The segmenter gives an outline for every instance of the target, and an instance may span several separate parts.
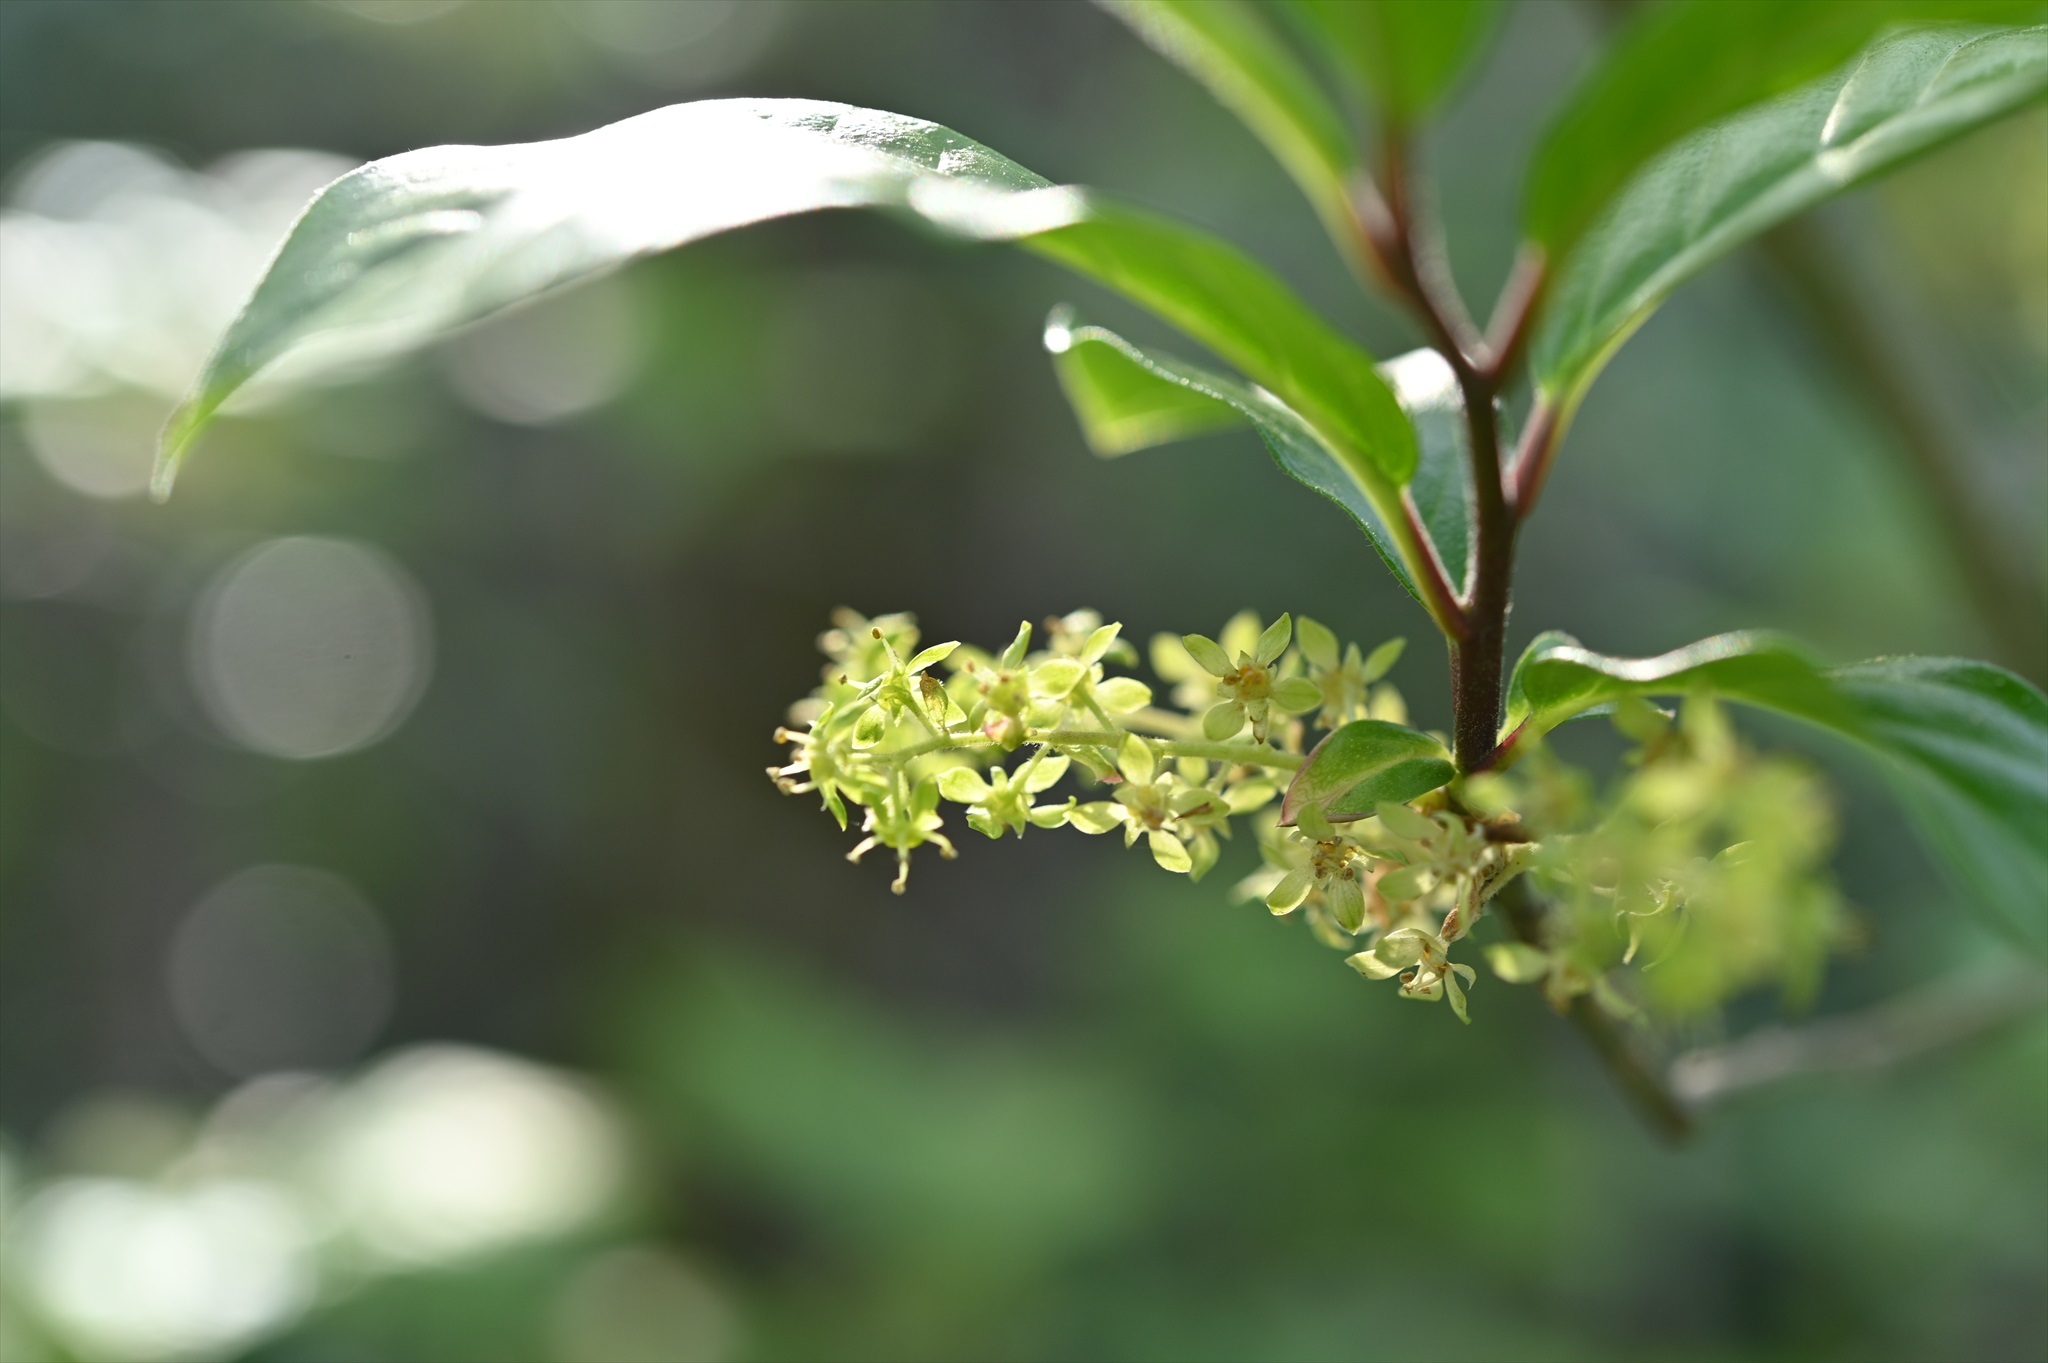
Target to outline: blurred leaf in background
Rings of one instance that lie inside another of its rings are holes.
[[[1087,6],[749,3],[5,4],[0,16],[0,729],[0,1358],[320,1360],[898,1358],[2033,1358],[2048,1345],[2048,1029],[2034,1022],[1930,1066],[1758,1094],[1682,1155],[1656,1151],[1532,997],[1480,984],[1472,1027],[1367,990],[1229,889],[1254,849],[1199,886],[1161,885],[1097,841],[930,866],[905,899],[760,777],[780,698],[816,681],[808,639],[832,608],[918,601],[929,638],[993,637],[1084,600],[1143,633],[1290,609],[1375,640],[1423,620],[1313,495],[1269,473],[1252,432],[1206,434],[1160,465],[1090,456],[1040,352],[1041,319],[1072,287],[1043,264],[834,214],[706,243],[452,338],[417,364],[285,395],[224,424],[170,507],[143,504],[151,436],[300,201],[339,169],[427,144],[555,138],[686,98],[787,95],[901,109],[999,147],[1058,182],[1110,183],[1254,251],[1372,354],[1401,355],[1418,338],[1350,295],[1319,221],[1252,137],[1110,18]],[[1531,529],[1516,622],[1559,621],[1618,654],[1757,623],[1804,631],[1830,656],[1986,651],[1950,604],[1955,574],[1873,425],[1749,276],[1723,270],[1674,297],[1611,368]],[[2038,345],[2045,115],[2032,112],[1823,215],[1842,259],[1908,280],[1896,304],[2038,575],[2047,538],[2048,372]],[[1603,37],[1591,6],[1503,5],[1432,144],[1459,277],[1489,288],[1509,272],[1530,144]],[[1840,877],[1869,945],[1829,977],[1823,1006],[1851,1006],[1990,955],[1873,791],[1845,782]],[[1087,295],[1082,311],[1149,349],[1165,331],[1116,298]],[[1430,729],[1439,662],[1412,647],[1395,674]],[[1229,517],[1231,553],[1185,552]],[[1599,735],[1559,732],[1589,762],[1611,757]]]

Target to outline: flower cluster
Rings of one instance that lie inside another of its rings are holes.
[[[1503,943],[1488,950],[1489,965],[1510,982],[1539,984],[1556,1007],[1589,992],[1611,1012],[1625,1014],[1645,1005],[1658,1016],[1680,1020],[1703,1017],[1743,990],[1773,984],[1795,1005],[1811,999],[1827,954],[1852,938],[1847,908],[1826,869],[1834,830],[1825,788],[1807,767],[1783,757],[1758,757],[1737,740],[1721,706],[1704,696],[1689,699],[1674,718],[1635,698],[1618,706],[1614,726],[1638,744],[1627,760],[1632,769],[1607,801],[1588,800],[1583,779],[1544,753],[1492,794],[1527,811],[1540,806],[1567,816],[1556,822],[1536,821],[1545,833],[1529,859],[1534,882],[1554,909],[1543,944]]]
[[[1247,613],[1234,618],[1217,638],[1158,636],[1149,650],[1156,672],[1172,685],[1172,705],[1156,705],[1151,685],[1108,670],[1138,661],[1119,627],[1086,610],[1046,621],[1037,651],[1029,623],[998,653],[949,642],[921,649],[915,620],[903,613],[867,618],[842,609],[818,644],[829,660],[821,686],[791,709],[791,724],[776,733],[793,751],[770,775],[785,793],[814,793],[843,828],[858,808],[864,836],[851,858],[881,846],[897,853],[896,889],[905,887],[911,851],[927,844],[954,856],[940,811],[946,802],[963,806],[966,826],[991,838],[1068,825],[1091,835],[1121,830],[1127,847],[1142,842],[1160,867],[1199,878],[1216,864],[1233,819],[1263,808],[1302,762],[1310,711],[1326,727],[1400,702],[1389,686],[1371,687],[1398,653],[1398,641],[1365,659],[1355,645],[1344,655],[1327,627],[1303,619],[1298,644],[1289,615],[1265,625]],[[1093,790],[1056,799],[1051,790],[1070,777]]]
[[[1510,773],[1462,776],[1412,799],[1338,808],[1290,798],[1291,827],[1270,806],[1311,759],[1315,730],[1381,731],[1406,719],[1405,705],[1383,678],[1401,651],[1399,639],[1365,653],[1311,619],[1236,617],[1217,635],[1155,636],[1148,654],[1166,700],[1128,671],[1138,657],[1117,626],[1086,610],[1046,621],[1039,637],[1027,623],[1000,652],[949,642],[922,648],[912,616],[840,613],[818,643],[829,660],[820,687],[791,709],[789,760],[769,773],[784,792],[816,794],[843,829],[861,819],[853,861],[878,848],[894,852],[900,893],[917,847],[955,856],[944,809],[958,805],[966,827],[990,838],[1068,826],[1091,835],[1119,832],[1165,870],[1199,879],[1217,864],[1235,821],[1253,815],[1262,865],[1237,888],[1278,916],[1296,916],[1365,978],[1394,980],[1403,998],[1444,1002],[1463,1021],[1475,968],[1451,956],[1479,928],[1498,892],[1527,872],[1548,907],[1522,906],[1483,954],[1501,980],[1538,986],[1559,1010],[1588,994],[1613,1015],[1699,1016],[1742,989],[1774,982],[1795,998],[1810,993],[1826,953],[1845,939],[1846,912],[1824,869],[1833,831],[1815,778],[1793,762],[1750,755],[1711,699],[1692,699],[1676,719],[1637,699],[1621,703],[1613,722],[1636,745],[1620,788],[1601,800],[1590,778],[1536,744]]]
[[[1449,961],[1450,948],[1473,931],[1493,896],[1527,865],[1532,848],[1526,843],[1497,840],[1491,825],[1461,811],[1382,801],[1373,817],[1337,828],[1313,807],[1302,810],[1294,829],[1270,828],[1260,842],[1266,865],[1238,885],[1241,898],[1260,898],[1276,916],[1302,912],[1316,936],[1346,953],[1349,964],[1369,979],[1398,979],[1401,996],[1424,1001],[1446,1000],[1459,1019],[1469,1021],[1464,990],[1477,973],[1469,965]]]

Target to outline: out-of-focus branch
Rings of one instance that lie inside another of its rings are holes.
[[[1679,1057],[1670,1068],[1669,1085],[1676,1097],[1696,1114],[1735,1095],[1781,1081],[1815,1075],[1882,1069],[1983,1036],[2048,1008],[2048,975],[2030,970],[1980,980],[1949,979],[1867,1009],[1797,1027],[1769,1026],[1725,1046],[1693,1051]]]
[[[1648,1126],[1664,1141],[1673,1145],[1683,1144],[1693,1133],[1692,1111],[1671,1089],[1623,1023],[1608,1014],[1589,993],[1572,999],[1568,1016]],[[1528,892],[1525,880],[1511,881],[1494,900],[1511,932],[1521,941],[1539,947],[1546,946],[1543,930],[1544,907]]]
[[[2008,663],[2038,681],[2048,679],[2048,598],[1981,509],[1964,460],[1926,400],[1921,382],[1901,363],[1885,339],[1883,328],[1817,229],[1807,219],[1793,219],[1764,234],[1758,245],[1784,295],[1795,305],[1843,379],[1891,433],[1910,467],[1945,546],[1961,572],[1970,599]]]

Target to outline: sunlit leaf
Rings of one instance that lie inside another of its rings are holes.
[[[1061,381],[1092,449],[1110,457],[1214,430],[1249,425],[1258,432],[1282,471],[1336,503],[1360,525],[1392,572],[1418,601],[1423,600],[1405,558],[1415,549],[1400,509],[1400,492],[1370,466],[1344,461],[1298,414],[1266,392],[1155,350],[1142,349],[1103,327],[1077,324],[1071,312],[1062,308],[1049,319],[1045,336]],[[1467,555],[1467,500],[1462,409],[1449,367],[1434,351],[1416,351],[1383,364],[1380,371],[1413,420],[1420,457],[1409,490],[1455,584],[1463,579]]]
[[[2044,7],[2038,0],[1682,0],[1643,7],[1555,115],[1532,161],[1525,199],[1525,231],[1556,258],[1566,253],[1624,184],[1649,160],[1682,137],[1752,105],[1786,93],[1836,69],[1889,27],[1918,22],[2024,24],[2039,21]]]
[[[1394,125],[1407,125],[1425,113],[1446,94],[1490,32],[1503,7],[1494,0],[1286,0],[1306,30],[1316,37],[1338,64],[1363,89],[1384,118]]]
[[[1532,360],[1538,386],[1568,414],[1607,357],[1683,280],[1780,221],[2036,99],[2048,90],[2048,27],[1996,33],[1945,28],[1909,31],[1882,39],[1830,76],[1685,138],[1656,158],[1612,201],[1563,266],[1535,339]]]
[[[1533,643],[1516,666],[1510,690],[1508,729],[1518,744],[1569,718],[1631,695],[1669,695],[1702,692],[1788,714],[1840,734],[1879,754],[1922,835],[1964,888],[1967,903],[1983,909],[2038,950],[2048,953],[2048,699],[2025,681],[1988,663],[1938,658],[1895,658],[1824,670],[1788,641],[1766,634],[1742,633],[1713,637],[1659,658],[1625,659],[1594,653],[1561,634],[1546,634]]]
[[[867,206],[895,208],[945,232],[975,239],[1020,241],[1150,307],[1294,407],[1328,441],[1398,484],[1409,476],[1415,461],[1413,434],[1369,357],[1331,330],[1268,272],[1236,249],[1203,233],[1048,182],[980,145],[934,124],[871,110],[802,100],[720,100],[673,106],[560,141],[500,147],[442,147],[407,153],[361,167],[322,190],[303,215],[166,430],[156,487],[166,491],[179,457],[227,399],[259,371],[286,365],[303,374],[404,352],[470,321],[646,255],[752,222],[821,208]]]
[[[1372,816],[1382,802],[1405,802],[1445,785],[1456,773],[1444,746],[1428,734],[1384,721],[1367,719],[1344,725],[1319,743],[1290,785],[1283,800],[1281,823],[1294,824],[1304,809],[1312,806],[1333,823]]]

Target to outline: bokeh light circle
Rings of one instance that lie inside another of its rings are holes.
[[[264,543],[223,568],[203,592],[192,621],[188,654],[194,683],[208,714],[228,737],[255,751],[280,758],[313,759],[354,751],[383,739],[406,717],[426,685],[432,666],[431,628],[423,594],[403,567],[374,547],[346,540],[301,535]]]
[[[166,968],[171,1006],[189,1041],[211,1064],[232,1075],[252,1076],[284,1069],[325,1069],[351,1062],[367,1049],[389,1014],[394,989],[390,946],[374,909],[342,879],[310,867],[264,865],[246,869],[218,885],[187,915],[173,938]]]

